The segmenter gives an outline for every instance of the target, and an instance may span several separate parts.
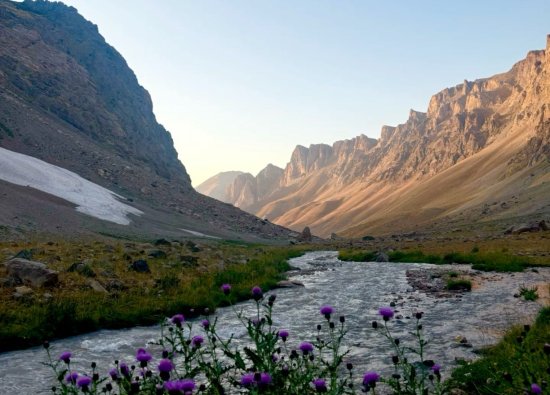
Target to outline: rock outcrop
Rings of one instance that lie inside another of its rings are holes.
[[[58,273],[50,269],[43,263],[19,258],[14,258],[6,263],[6,270],[9,278],[13,280],[13,282],[34,287],[52,287],[58,284]]]

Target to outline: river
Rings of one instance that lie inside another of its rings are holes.
[[[539,268],[537,272],[528,270],[523,273],[507,274],[482,274],[482,285],[464,294],[441,298],[411,289],[406,276],[407,270],[436,268],[430,264],[362,263],[337,261],[337,252],[309,252],[290,261],[292,265],[303,270],[291,273],[290,279],[302,282],[304,287],[278,289],[271,292],[277,294],[274,312],[275,326],[290,330],[289,344],[296,347],[301,341],[313,340],[317,325],[325,319],[319,314],[319,307],[325,304],[334,306],[337,315],[345,315],[349,330],[345,340],[350,349],[349,360],[359,367],[359,374],[365,369],[382,369],[390,364],[391,354],[386,340],[371,327],[372,320],[379,319],[377,312],[379,307],[395,302],[398,319],[392,320],[391,326],[398,337],[406,340],[412,327],[411,317],[417,311],[424,312],[424,329],[430,343],[427,348],[427,356],[443,366],[442,373],[448,374],[457,359],[476,359],[474,350],[497,341],[505,329],[515,323],[530,323],[541,306],[536,302],[527,302],[512,295],[521,287],[544,282],[550,283],[550,268]],[[51,342],[52,353],[56,356],[67,349],[73,353],[72,365],[76,371],[89,371],[89,362],[96,361],[103,375],[111,367],[114,359],[133,362],[136,349],[158,339],[160,332],[158,326],[116,330],[105,330]],[[51,393],[52,373],[49,368],[42,365],[46,356],[42,346],[30,349],[0,354],[0,394],[30,394]],[[245,331],[232,308],[220,308],[216,313],[222,335],[228,337],[233,333],[238,342],[245,338]],[[234,307],[252,313],[252,302],[245,302]],[[456,341],[460,337],[465,337],[470,345],[463,347]],[[471,270],[465,265],[451,267],[454,271]]]

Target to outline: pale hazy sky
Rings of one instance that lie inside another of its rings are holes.
[[[550,29],[550,0],[427,1],[275,0],[156,0],[63,0],[97,25],[101,34],[124,56],[140,82],[151,94],[157,119],[171,132],[180,158],[196,185],[220,171],[241,170],[255,174],[270,162],[283,168],[296,144],[328,143],[362,134],[378,138],[382,124],[395,125],[406,120],[410,108],[425,112],[431,95],[448,86],[506,71],[530,50],[543,48]]]

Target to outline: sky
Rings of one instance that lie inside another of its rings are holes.
[[[410,109],[426,111],[430,96],[446,87],[507,71],[531,49],[544,49],[550,26],[550,0],[425,1],[313,0],[288,1],[264,0],[62,0],[78,9],[83,16],[97,25],[104,38],[122,54],[152,98],[156,117],[171,133],[177,151],[195,186],[221,171],[238,170],[256,174],[269,163],[284,167],[296,145],[328,144],[362,134],[377,138],[383,125],[396,125],[406,121]]]

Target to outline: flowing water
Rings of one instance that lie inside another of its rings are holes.
[[[319,307],[326,303],[334,306],[338,315],[345,315],[349,331],[346,337],[346,344],[350,349],[349,360],[359,367],[358,374],[364,369],[383,369],[389,365],[391,356],[387,341],[371,327],[371,322],[379,319],[377,308],[396,302],[397,318],[391,321],[392,332],[405,341],[409,338],[408,331],[413,329],[413,320],[408,318],[418,311],[424,312],[423,324],[428,341],[427,356],[443,366],[443,372],[448,373],[457,359],[475,359],[474,349],[496,342],[505,329],[515,323],[530,323],[540,307],[537,302],[527,302],[513,296],[519,287],[550,281],[550,268],[540,268],[538,273],[530,271],[513,274],[482,274],[482,285],[467,293],[442,299],[411,289],[405,272],[410,269],[429,269],[435,266],[426,264],[360,263],[337,261],[337,252],[312,252],[291,261],[291,265],[303,269],[291,275],[290,279],[302,282],[306,286],[272,291],[277,294],[274,312],[275,326],[290,330],[290,336],[287,343],[292,347],[306,340],[314,340],[317,324],[325,320],[319,313]],[[73,353],[72,364],[75,370],[89,372],[89,362],[95,361],[104,375],[115,359],[133,363],[136,349],[158,339],[160,334],[159,326],[116,330],[105,330],[52,342],[52,354],[56,356],[62,351],[69,350]],[[41,364],[47,356],[41,347],[0,354],[0,394],[29,394],[48,393],[52,383],[52,371]],[[225,338],[234,333],[237,344],[245,340],[246,332],[232,308],[221,308],[216,313],[219,331]],[[235,307],[252,316],[254,310],[252,302],[245,302]],[[458,337],[465,337],[473,347],[459,346]],[[453,271],[468,270],[465,266],[453,267]]]

